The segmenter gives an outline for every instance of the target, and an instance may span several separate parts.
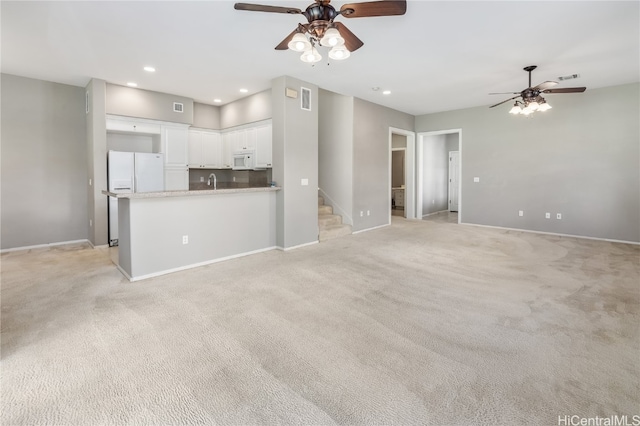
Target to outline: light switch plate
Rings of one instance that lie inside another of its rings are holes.
[[[308,183],[308,179],[301,179],[301,185],[304,186],[308,186],[309,182]]]
[[[481,180],[480,179],[479,177],[474,177],[474,182],[477,183]]]

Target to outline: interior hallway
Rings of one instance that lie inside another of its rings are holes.
[[[425,221],[394,218],[390,226],[286,252],[272,251],[129,284],[110,262],[107,249],[91,249],[83,245],[2,254],[2,380],[1,423],[14,425],[177,424],[313,424],[528,425],[557,424],[558,416],[575,414],[585,417],[638,414],[640,390],[640,246]]]

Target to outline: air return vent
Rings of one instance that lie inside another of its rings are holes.
[[[301,87],[301,109],[309,111],[311,111],[311,90],[307,88]]]
[[[559,81],[563,81],[567,80],[576,79],[580,77],[580,75],[578,74],[574,74],[570,75],[557,77]]]
[[[173,110],[174,112],[183,113],[184,111],[184,107],[183,103],[174,102],[173,105]]]

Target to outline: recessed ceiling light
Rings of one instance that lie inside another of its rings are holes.
[[[383,95],[387,95],[391,94],[391,91],[387,90],[385,90],[384,92],[383,90]]]
[[[157,70],[153,67],[149,66],[145,66],[144,69],[145,71],[150,72],[154,72]]]
[[[138,86],[137,83],[133,82],[129,82],[128,81],[127,86],[132,87],[136,87]]]
[[[240,90],[241,93],[247,93],[248,91],[248,89],[242,88]]]
[[[223,101],[221,99],[217,99],[217,98],[213,100],[215,103],[219,103]]]

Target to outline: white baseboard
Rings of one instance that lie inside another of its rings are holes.
[[[370,231],[377,229],[378,229],[392,225],[389,223],[390,224],[386,224],[374,227],[361,230],[352,232],[352,234],[357,234]]]
[[[435,215],[446,212],[449,212],[449,210],[440,210],[442,211],[433,212],[422,216],[423,219],[430,216]]]
[[[76,240],[60,242],[44,244],[35,245],[4,249],[0,250],[0,253],[20,251],[36,249],[46,248],[58,246],[75,244],[82,243],[88,243],[92,247],[93,247],[88,239],[79,239],[81,240]]]
[[[220,262],[251,255],[273,250],[277,248],[275,246],[228,256],[197,263],[169,269],[131,278],[118,264],[117,267],[129,281],[133,282],[168,274],[185,270],[199,267]]]
[[[572,238],[585,239],[589,240],[602,241],[625,244],[640,245],[640,242],[621,240],[602,238],[568,234],[548,232],[515,228],[487,225],[468,223],[464,223],[462,222],[459,224],[464,225],[481,227],[497,229],[530,233],[537,234],[549,235]]]
[[[312,245],[317,244],[320,242],[318,241],[313,241],[311,242],[310,242],[294,246],[285,248],[280,246],[278,246],[275,248],[281,251],[288,251],[304,247]]]

